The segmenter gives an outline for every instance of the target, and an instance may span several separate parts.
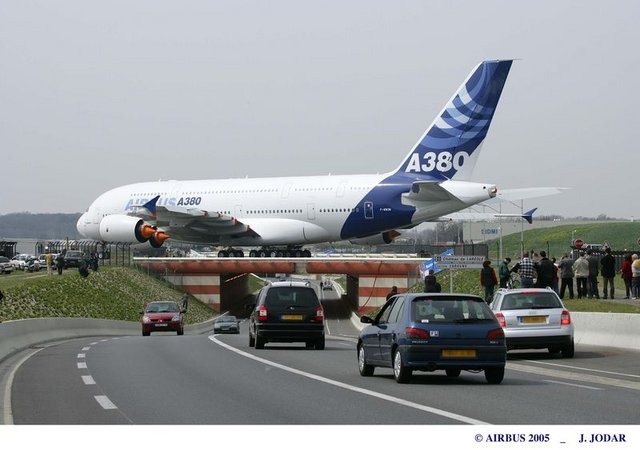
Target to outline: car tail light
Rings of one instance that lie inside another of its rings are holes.
[[[407,338],[414,339],[429,339],[429,332],[426,330],[418,328],[412,327],[407,327],[409,328],[405,328],[405,333],[407,337]]]
[[[569,311],[563,310],[561,316],[561,325],[570,325],[571,323],[571,319]]]
[[[504,338],[504,332],[502,328],[498,328],[496,329],[490,330],[487,335],[488,340],[495,340]]]
[[[324,316],[324,312],[322,306],[318,306],[316,309],[315,321],[318,322],[323,322]]]
[[[258,308],[258,315],[259,321],[266,321],[268,316],[268,312],[266,306],[262,305]]]
[[[506,327],[506,320],[504,316],[501,312],[497,312],[495,315],[501,327]]]

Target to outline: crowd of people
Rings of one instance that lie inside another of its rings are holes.
[[[511,267],[511,258],[506,257],[499,263],[497,275],[489,259],[484,261],[480,273],[480,284],[484,290],[484,298],[487,303],[491,303],[496,287],[505,288],[511,287],[512,274],[519,274],[521,288],[533,287],[552,288],[562,299],[568,293],[569,298],[615,299],[615,278],[619,272],[625,287],[625,299],[640,299],[640,259],[638,254],[624,254],[620,270],[616,271],[616,261],[610,248],[606,248],[602,256],[596,255],[592,250],[580,251],[575,261],[568,252],[558,261],[554,258],[549,259],[545,251],[524,253],[521,260]],[[424,279],[424,293],[441,292],[441,286],[435,275],[434,270],[430,269]],[[398,293],[397,287],[395,285],[387,296],[387,300]],[[599,277],[602,277],[602,298],[599,289]]]
[[[615,285],[614,281],[617,275],[616,261],[610,248],[605,248],[603,256],[598,256],[590,249],[580,252],[575,260],[568,253],[563,255],[559,262],[555,258],[549,259],[544,251],[540,251],[538,255],[525,251],[521,260],[509,269],[510,259],[506,257],[500,265],[500,287],[505,287],[511,273],[519,274],[521,287],[549,287],[556,291],[562,299],[568,291],[569,298],[610,299],[615,299]],[[623,259],[619,273],[625,285],[625,299],[640,299],[640,261],[637,254],[626,254]],[[599,284],[600,276],[602,280],[601,291]],[[481,274],[481,283],[486,278]]]

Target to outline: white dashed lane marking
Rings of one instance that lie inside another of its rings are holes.
[[[86,375],[81,377],[85,385],[94,385],[96,384],[94,379],[90,375]]]
[[[77,368],[80,369],[87,369],[87,366],[86,362],[78,362],[77,364]]]
[[[117,407],[109,400],[107,396],[101,395],[97,395],[99,396],[93,396],[103,409],[109,410],[113,409],[117,409]]]

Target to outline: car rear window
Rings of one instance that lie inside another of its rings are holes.
[[[507,294],[504,298],[500,307],[501,310],[541,309],[550,308],[561,308],[562,306],[557,296],[551,292],[525,292],[519,293]]]
[[[265,304],[268,307],[288,307],[292,306],[301,307],[311,307],[315,306],[319,303],[316,295],[313,289],[304,287],[298,287],[289,286],[285,287],[274,287],[270,288],[266,295]]]
[[[489,320],[494,321],[495,317],[485,302],[481,300],[476,300],[468,298],[451,298],[441,299],[424,297],[426,298],[419,297],[412,301],[412,321],[423,323],[440,322],[459,322],[483,320]]]
[[[175,303],[155,303],[147,306],[147,312],[178,312],[179,308],[177,304]]]

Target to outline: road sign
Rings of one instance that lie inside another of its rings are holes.
[[[468,255],[466,256],[436,256],[435,261],[437,266],[443,268],[457,269],[476,268],[482,268],[482,265],[486,258],[481,255]]]
[[[574,241],[574,245],[576,248],[580,248],[584,245],[584,241],[580,239],[575,239]]]

